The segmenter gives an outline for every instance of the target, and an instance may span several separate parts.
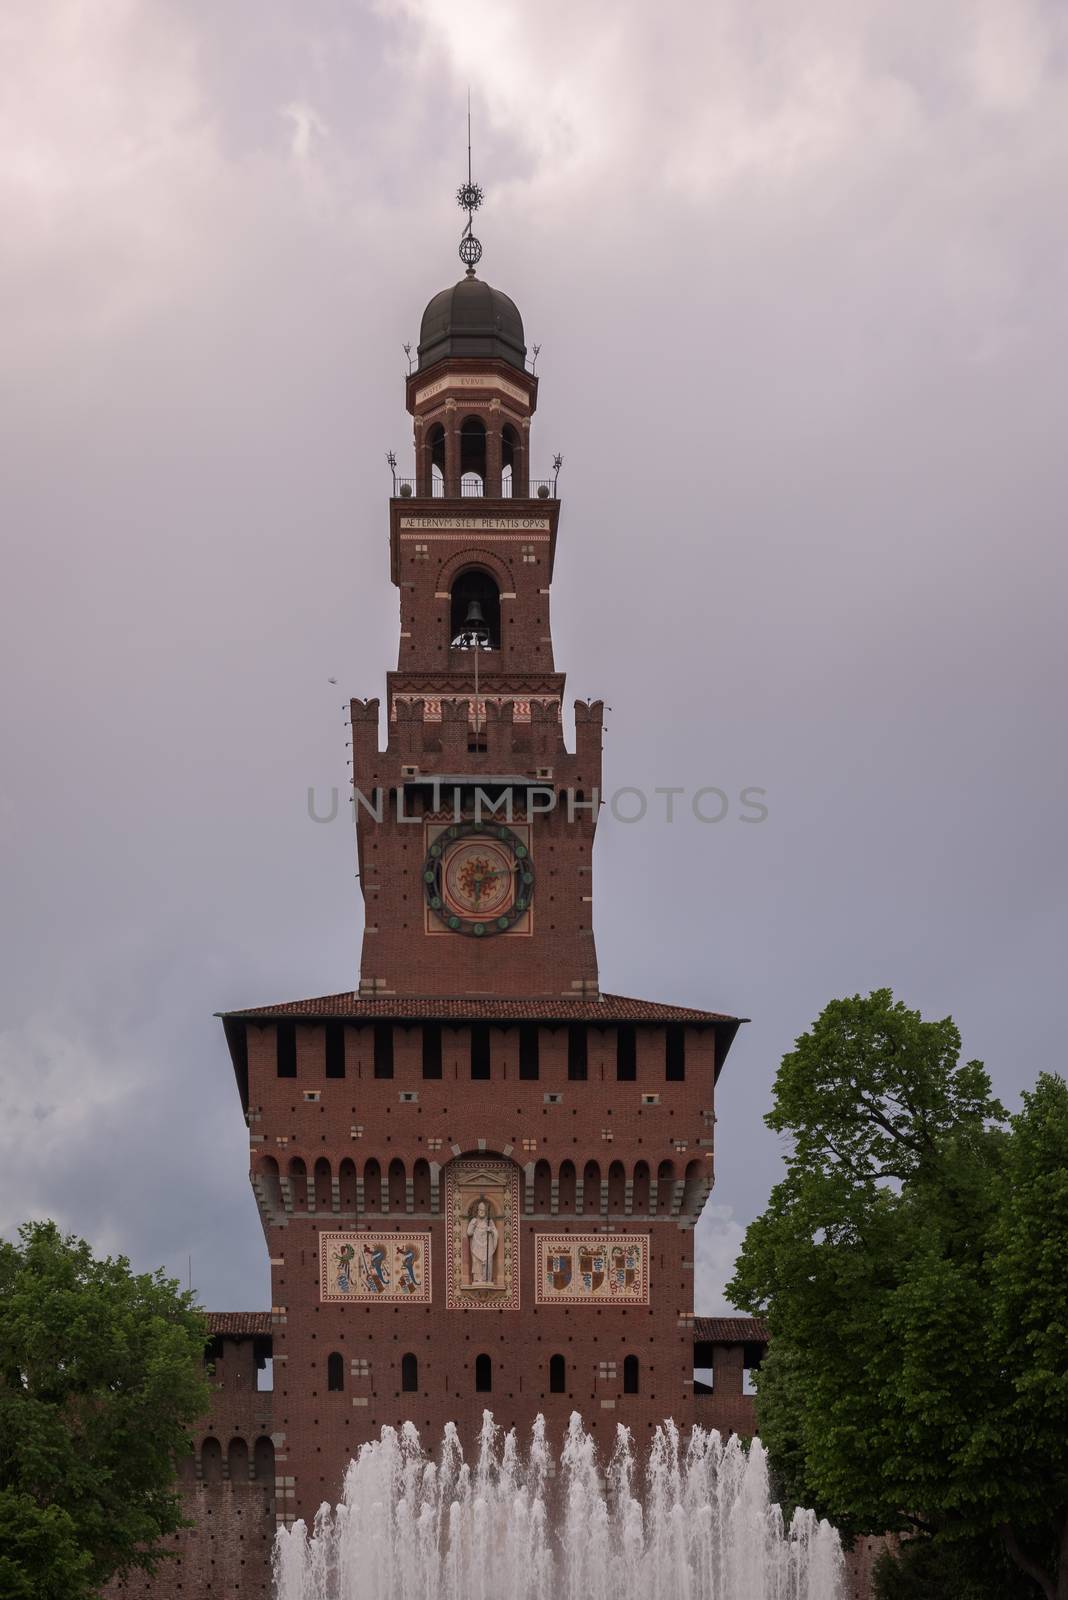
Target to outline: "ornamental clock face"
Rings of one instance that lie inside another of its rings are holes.
[[[443,829],[430,846],[423,868],[424,890],[429,907],[448,929],[481,938],[509,931],[530,907],[534,880],[529,849],[510,828],[487,823],[460,822]]]

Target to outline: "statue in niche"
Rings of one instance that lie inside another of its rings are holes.
[[[491,1287],[494,1283],[494,1259],[498,1246],[499,1237],[492,1206],[483,1193],[474,1203],[470,1210],[467,1231],[469,1246],[472,1285],[478,1287]]]

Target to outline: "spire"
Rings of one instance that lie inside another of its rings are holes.
[[[472,180],[470,91],[469,89],[467,118],[468,132],[468,168],[467,181],[457,190],[457,200],[460,207],[468,212],[468,220],[459,245],[459,256],[466,266],[466,276],[473,279],[475,275],[475,267],[482,255],[482,244],[473,233],[473,214],[480,206],[484,197],[481,187]]]

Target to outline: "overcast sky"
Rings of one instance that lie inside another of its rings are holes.
[[[700,1226],[699,1310],[717,1310],[744,1224],[763,1207],[782,1155],[762,1121],[778,1059],[832,997],[885,985],[932,1017],[951,1013],[1007,1100],[1062,1060],[1065,890],[1065,423],[1068,35],[1065,8],[1037,0],[664,0],[660,3],[493,0],[11,0],[0,19],[0,274],[6,349],[0,371],[4,908],[0,1229],[45,1214],[145,1268],[165,1262],[217,1310],[269,1304],[265,1248],[247,1180],[247,1137],[216,1010],[352,988],[361,926],[350,827],[309,822],[305,795],[346,783],[345,700],[380,693],[397,648],[397,597],[388,580],[387,448],[411,461],[402,352],[429,297],[457,277],[466,90],[472,88],[484,277],[514,297],[541,352],[534,472],[565,454],[552,630],[570,694],[607,700],[606,788],[718,785],[732,800],[723,823],[602,820],[595,859],[595,927],[606,990],[749,1015],[720,1081],[716,1202]],[[767,822],[745,825],[733,797],[746,785],[766,788]]]

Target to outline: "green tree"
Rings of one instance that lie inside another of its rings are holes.
[[[19,1230],[19,1243],[0,1241],[0,1593],[30,1600],[88,1600],[113,1576],[139,1567],[151,1570],[164,1553],[160,1541],[183,1525],[175,1484],[175,1457],[190,1448],[185,1428],[207,1409],[209,1393],[202,1368],[207,1328],[189,1296],[161,1273],[135,1276],[124,1258],[97,1260],[85,1242],[61,1235],[53,1223],[32,1223]]]
[[[789,1139],[785,1175],[746,1237],[729,1292],[736,1305],[768,1317],[773,1340],[757,1384],[760,1429],[788,1496],[813,1505],[849,1534],[896,1531],[911,1537],[896,1560],[884,1564],[883,1592],[910,1572],[918,1595],[955,1570],[963,1594],[1009,1595],[995,1569],[1008,1560],[1023,1593],[1068,1600],[1068,1089],[1060,1078],[1044,1075],[1012,1120],[993,1097],[981,1062],[961,1062],[959,1034],[950,1019],[928,1023],[884,991],[831,1003],[781,1063],[768,1125]]]

